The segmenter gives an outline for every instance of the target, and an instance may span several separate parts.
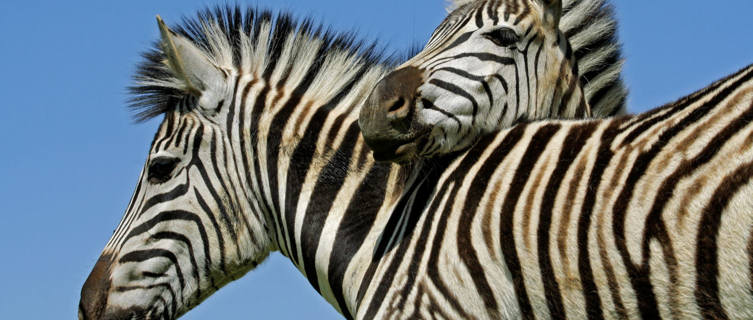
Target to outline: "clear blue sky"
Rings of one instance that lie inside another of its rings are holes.
[[[140,54],[158,35],[154,16],[159,13],[170,23],[202,7],[227,1],[79,1],[74,5],[66,1],[0,0],[0,227],[0,319],[52,319],[75,318],[80,288],[107,239],[117,224],[133,190],[157,122],[134,125],[125,107],[125,90]],[[631,91],[629,110],[636,113],[675,99],[753,62],[752,13],[753,3],[749,0],[725,0],[723,5],[702,0],[672,1],[624,0],[617,4],[621,35],[627,59],[625,78]],[[187,315],[184,319],[338,319],[337,315],[286,260],[275,254],[271,259],[239,281],[231,284]],[[359,30],[364,39],[382,39],[387,48],[401,52],[414,44],[423,44],[444,15],[443,0],[390,0],[368,1],[338,0],[261,0],[248,2],[271,8],[289,9],[300,15],[311,15],[339,30]]]

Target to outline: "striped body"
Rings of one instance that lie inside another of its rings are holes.
[[[468,122],[483,134],[489,115],[516,118],[522,108],[502,109],[503,113],[480,113],[484,101],[521,97],[538,110],[565,110],[584,101],[576,99],[548,100],[517,94],[539,85],[539,78],[517,86],[484,87],[480,72],[501,65],[515,65],[516,74],[520,63],[501,54],[489,57],[475,46],[474,33],[504,32],[511,40],[499,46],[515,51],[522,42],[527,49],[531,43],[513,37],[526,20],[513,17],[519,1],[466,1],[440,27],[427,48],[392,74],[411,73],[402,79],[417,79],[415,115],[443,107],[443,118],[406,125],[386,116],[363,130],[368,142],[390,146],[379,150],[387,160],[423,159],[444,170],[429,184],[438,186],[417,224],[423,235],[400,245],[408,253],[414,245],[420,257],[409,256],[408,284],[391,290],[385,300],[398,302],[380,308],[377,318],[404,314],[415,304],[431,310],[431,303],[445,297],[469,296],[446,299],[440,313],[443,318],[666,318],[753,319],[753,133],[753,67],[749,67],[692,95],[643,115],[591,121],[546,121],[526,123],[476,139],[446,124],[454,121],[462,129],[464,118],[481,120]],[[532,1],[529,5],[543,21],[557,13],[557,1]],[[389,94],[373,94],[365,108],[391,107]],[[513,12],[508,25],[496,23],[493,7],[501,3],[499,12]],[[476,144],[458,156],[453,150],[470,139]],[[399,82],[389,76],[379,85],[392,89]],[[557,87],[545,86],[541,89],[556,97]],[[443,31],[446,24],[467,32]],[[478,29],[467,27],[475,18]],[[487,25],[501,26],[488,32]]]
[[[224,285],[250,271],[276,249],[289,258],[322,296],[348,318],[380,318],[401,297],[389,290],[417,276],[439,277],[435,269],[415,270],[425,256],[404,251],[417,240],[435,237],[436,231],[421,228],[417,221],[434,221],[440,209],[426,206],[446,198],[434,188],[442,173],[434,163],[401,166],[374,162],[356,124],[359,108],[379,78],[383,77],[391,64],[380,59],[373,49],[354,42],[351,36],[326,33],[308,21],[299,24],[285,15],[273,18],[269,12],[232,9],[204,13],[173,31],[160,22],[162,37],[161,46],[146,54],[138,73],[134,101],[141,118],[165,115],[155,136],[137,187],[123,218],[82,289],[79,319],[174,319],[185,313]],[[420,312],[448,312],[448,304],[471,306],[464,314],[481,317],[515,311],[510,303],[498,303],[499,311],[487,311],[487,298],[479,297],[477,288],[457,286],[456,296],[415,281],[413,288],[431,296]],[[475,250],[469,240],[462,243],[462,252]],[[443,250],[442,242],[422,249]],[[418,310],[400,307],[405,313]]]
[[[414,224],[407,227],[413,234],[384,259],[392,263],[377,273],[379,306],[376,318],[401,318],[412,313],[421,318],[646,318],[673,318],[750,319],[753,315],[753,155],[753,65],[728,78],[676,102],[641,115],[589,121],[549,121],[524,124],[485,137],[465,153],[437,166],[437,174],[428,174],[426,184],[438,186]]]

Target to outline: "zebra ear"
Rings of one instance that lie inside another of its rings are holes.
[[[536,0],[542,8],[543,12],[543,21],[548,24],[549,23],[556,28],[558,28],[560,19],[562,12],[562,0]]]
[[[446,10],[448,13],[453,11],[458,8],[468,3],[476,1],[477,0],[446,0],[447,6],[446,5]]]
[[[157,20],[161,35],[161,43],[162,49],[166,57],[166,64],[168,68],[178,80],[182,81],[184,85],[184,90],[188,93],[199,97],[208,89],[214,88],[221,85],[223,78],[222,73],[216,65],[197,47],[189,40],[175,33],[169,29],[158,14]]]

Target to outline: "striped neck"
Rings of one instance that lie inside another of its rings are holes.
[[[269,221],[274,225],[271,236],[282,254],[288,257],[308,279],[312,287],[344,314],[354,312],[357,301],[357,284],[363,277],[362,273],[371,262],[376,240],[381,236],[390,208],[400,196],[406,173],[401,171],[395,166],[374,163],[369,150],[361,138],[359,129],[352,113],[345,115],[322,108],[311,110],[312,115],[302,135],[275,148],[259,151],[257,159],[265,159],[267,177],[260,177],[270,189],[261,191],[272,214]],[[320,132],[333,132],[326,136],[320,136]]]
[[[154,139],[146,165],[126,214],[82,290],[81,313],[89,318],[115,317],[131,313],[153,317],[178,317],[224,286],[257,266],[275,249],[290,258],[314,287],[345,316],[355,311],[361,275],[371,261],[374,246],[404,183],[406,174],[396,166],[375,164],[361,137],[356,120],[361,103],[390,64],[374,47],[355,41],[352,35],[330,33],[308,21],[298,23],[284,13],[273,18],[271,12],[231,9],[201,13],[198,18],[171,29],[159,20],[162,37],[159,47],[147,53],[137,73],[133,100],[140,119],[166,115]]]
[[[321,295],[346,316],[355,311],[360,281],[372,258],[375,244],[381,235],[392,207],[400,196],[410,168],[401,168],[395,165],[375,163],[361,136],[357,121],[360,105],[375,83],[385,73],[381,65],[355,64],[347,68],[312,68],[296,82],[290,78],[278,80],[248,74],[238,77],[234,106],[225,111],[226,126],[233,142],[233,153],[241,156],[238,162],[244,164],[245,190],[251,211],[244,214],[251,215],[255,209],[264,215],[266,235],[273,247],[290,259]],[[328,82],[307,81],[308,78],[332,80]],[[328,90],[314,87],[329,85]]]

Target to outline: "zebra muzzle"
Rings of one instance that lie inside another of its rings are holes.
[[[422,132],[421,126],[415,121],[417,92],[423,81],[423,74],[420,69],[413,67],[405,67],[394,71],[379,81],[369,96],[359,115],[359,124],[366,142],[374,151],[374,157],[378,160],[395,160],[401,154],[409,154],[416,151],[415,140]]]
[[[113,261],[111,254],[103,254],[99,258],[90,274],[85,282],[81,292],[81,297],[79,305],[79,319],[101,319],[104,315],[107,304],[108,295],[111,287],[110,272]]]

